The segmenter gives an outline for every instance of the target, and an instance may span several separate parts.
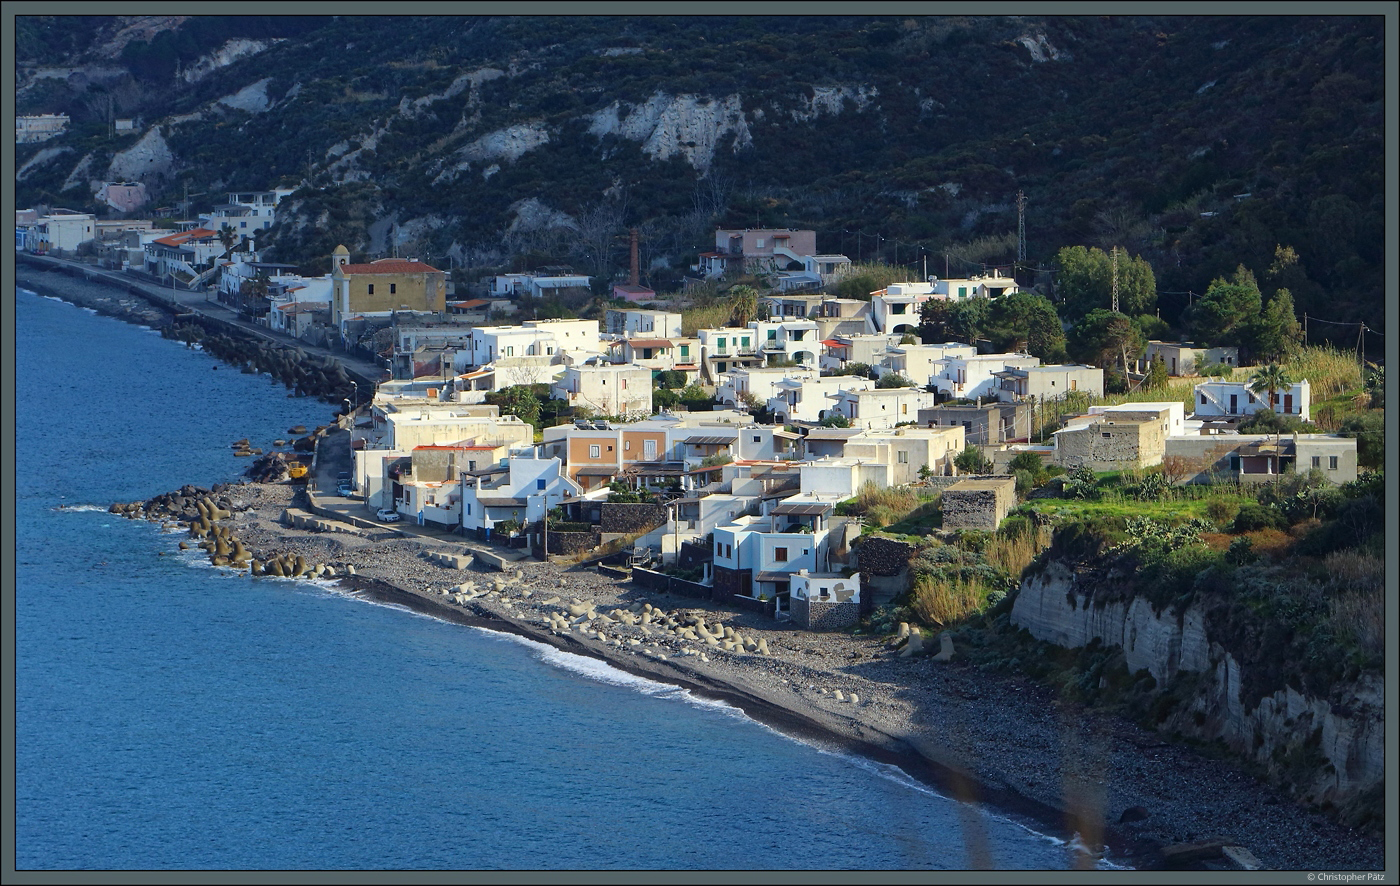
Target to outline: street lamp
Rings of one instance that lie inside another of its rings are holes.
[[[353,395],[352,411],[358,404],[358,383],[351,379],[351,381],[353,392],[352,397]]]

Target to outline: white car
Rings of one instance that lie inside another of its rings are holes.
[[[376,519],[382,522],[396,522],[400,520],[401,516],[397,511],[386,508],[380,508],[376,514]]]

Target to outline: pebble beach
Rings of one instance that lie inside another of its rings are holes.
[[[520,635],[742,708],[749,716],[795,738],[835,746],[896,766],[943,793],[1018,819],[1043,832],[1085,845],[1084,866],[1159,867],[1185,844],[1243,846],[1245,863],[1273,870],[1382,870],[1384,845],[1373,836],[1347,829],[1274,791],[1230,763],[1209,757],[1121,719],[1085,711],[1060,699],[1043,685],[978,669],[965,661],[901,656],[886,637],[809,632],[760,614],[727,610],[693,599],[657,593],[589,569],[524,560],[503,572],[446,566],[428,556],[442,544],[372,532],[322,532],[289,528],[281,519],[297,492],[291,485],[249,483],[221,490],[233,513],[221,523],[259,559],[288,554],[330,568],[342,590],[453,621]],[[1239,870],[1239,862],[1206,851],[1204,862],[1178,856],[1181,866]]]

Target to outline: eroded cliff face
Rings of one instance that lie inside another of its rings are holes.
[[[1381,784],[1384,774],[1384,713],[1383,680],[1370,674],[1335,687],[1327,699],[1303,694],[1288,685],[1250,704],[1242,689],[1244,676],[1235,652],[1207,634],[1205,613],[1195,604],[1180,612],[1169,607],[1157,613],[1145,599],[1107,594],[1097,578],[1092,584],[1066,563],[1052,560],[1042,572],[1024,578],[1011,614],[1012,622],[1040,640],[1071,648],[1088,645],[1096,638],[1105,645],[1121,647],[1130,673],[1146,669],[1162,687],[1183,671],[1196,675],[1194,694],[1161,724],[1162,729],[1206,740],[1222,739],[1233,751],[1265,768],[1279,785],[1291,788],[1303,801],[1345,806],[1364,792]]]

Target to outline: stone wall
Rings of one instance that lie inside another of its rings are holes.
[[[861,616],[857,603],[848,601],[839,603],[812,601],[794,596],[791,600],[791,613],[794,623],[805,629],[815,631],[838,631],[855,625]]]
[[[1126,418],[1096,422],[1076,431],[1061,432],[1056,457],[1060,465],[1070,470],[1086,465],[1095,471],[1133,470],[1161,463],[1165,450],[1165,438],[1159,417],[1134,418]]]
[[[1014,504],[1015,494],[1015,480],[1008,478],[969,480],[944,490],[941,500],[941,509],[944,529],[962,529],[995,530]]]
[[[746,596],[750,594],[752,582],[751,570],[738,570],[716,564],[713,570],[713,584],[712,599],[718,602],[722,602],[735,595]]]
[[[710,545],[697,544],[690,542],[682,542],[677,557],[677,565],[682,569],[702,568],[704,564],[713,562],[713,549]]]
[[[667,508],[663,505],[651,503],[625,503],[605,502],[600,505],[600,524],[602,533],[622,533],[626,534],[643,532],[660,527],[667,522]]]
[[[713,599],[713,588],[663,573],[638,567],[632,567],[632,578],[634,582],[654,591],[675,594],[695,599],[708,600]]]
[[[563,532],[551,530],[548,533],[548,549],[551,554],[570,555],[579,554],[598,546],[601,542],[601,533],[598,527],[593,527],[589,532]]]

